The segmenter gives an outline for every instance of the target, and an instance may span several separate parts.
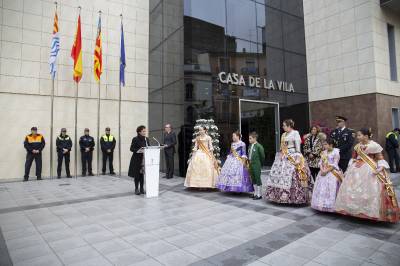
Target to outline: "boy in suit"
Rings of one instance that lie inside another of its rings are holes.
[[[263,163],[265,159],[265,155],[263,146],[257,142],[258,134],[255,132],[251,132],[249,135],[249,143],[250,143],[248,152],[250,167],[250,173],[252,181],[254,188],[254,194],[250,197],[254,200],[258,200],[262,198],[261,193],[261,188],[262,184],[261,179],[261,170]]]

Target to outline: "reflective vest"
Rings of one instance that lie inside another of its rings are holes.
[[[392,132],[387,133],[386,138],[386,139],[390,139],[388,138],[393,134],[396,140],[398,140],[398,137],[396,133],[395,135],[395,133],[391,131]]]
[[[108,135],[103,135],[102,137],[104,142],[113,142],[114,138],[114,136],[112,135],[106,136]]]

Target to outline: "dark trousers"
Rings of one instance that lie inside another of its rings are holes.
[[[172,178],[174,173],[174,153],[167,152],[163,153],[165,154],[166,172],[166,177],[168,178]]]
[[[339,168],[343,171],[343,173],[347,170],[348,164],[350,160],[351,159],[340,159],[338,164]]]
[[[400,171],[400,162],[399,155],[396,149],[389,149],[391,150],[387,150],[387,154],[388,153],[390,170],[392,172]],[[394,161],[394,165],[393,163]]]
[[[318,168],[310,167],[311,174],[313,178],[314,182],[315,181],[320,169],[321,168]]]
[[[144,175],[142,174],[138,176],[137,175],[134,179],[135,185],[135,190],[141,189],[139,190],[141,191],[139,192],[144,193]]]
[[[42,164],[42,157],[41,153],[37,154],[29,153],[27,153],[25,165],[25,172],[24,179],[27,180],[28,180],[31,167],[33,160],[35,160],[36,170],[36,174],[37,178],[41,178]]]
[[[82,171],[82,175],[86,175],[87,169],[89,174],[92,174],[92,165],[93,151],[89,151],[89,152],[82,151],[81,153]]]
[[[102,172],[105,173],[106,171],[106,163],[108,158],[109,163],[109,167],[110,173],[113,173],[114,172],[113,163],[113,152],[109,153],[105,152],[103,152],[103,157]]]
[[[59,177],[61,176],[62,164],[64,157],[65,159],[65,164],[66,174],[69,178],[71,176],[70,174],[70,170],[69,166],[70,162],[70,154],[69,152],[64,154],[65,153],[59,152],[57,154],[58,158],[57,171],[57,176]]]

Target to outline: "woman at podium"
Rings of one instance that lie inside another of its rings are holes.
[[[192,156],[190,160],[188,168],[184,185],[187,187],[204,188],[215,188],[216,179],[218,175],[218,164],[213,154],[213,148],[211,138],[207,133],[205,126],[201,126],[199,130],[199,136],[195,140],[195,144],[193,150]]]
[[[133,177],[135,184],[135,194],[137,195],[144,194],[144,162],[144,158],[143,153],[137,153],[140,149],[149,145],[148,137],[146,137],[147,131],[145,126],[141,125],[141,126],[137,127],[136,132],[137,132],[137,136],[133,138],[131,143],[130,150],[133,153],[131,158],[129,167],[128,176]]]

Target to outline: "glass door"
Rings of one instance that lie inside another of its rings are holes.
[[[251,131],[256,131],[258,135],[258,142],[264,146],[266,159],[263,165],[269,167],[273,164],[276,152],[279,148],[280,131],[279,118],[279,103],[239,99],[239,114],[240,128],[242,136],[242,139],[248,147],[249,143],[248,138]]]

